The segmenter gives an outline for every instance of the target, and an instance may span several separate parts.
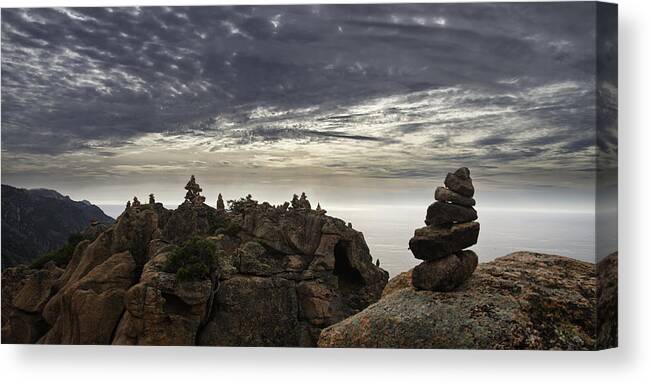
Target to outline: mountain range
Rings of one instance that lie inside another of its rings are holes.
[[[111,224],[116,221],[107,215],[98,207],[85,200],[75,201],[68,196],[64,196],[56,191],[48,189],[25,189],[3,184],[1,188],[2,198],[2,244],[1,248],[2,262],[2,269],[20,264],[29,264],[44,253],[55,249],[65,244],[71,234],[82,232],[93,220],[105,224]]]

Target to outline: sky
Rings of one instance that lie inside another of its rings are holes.
[[[441,185],[446,173],[462,166],[470,167],[479,201],[490,207],[574,210],[594,210],[596,149],[616,159],[616,71],[596,75],[594,59],[616,60],[617,39],[598,38],[594,3],[482,3],[472,4],[332,5],[276,6],[2,9],[2,183],[25,187],[45,187],[100,204],[121,204],[136,194],[142,200],[152,191],[164,202],[180,203],[189,174],[195,174],[210,203],[220,191],[228,199],[250,194],[277,204],[302,191],[326,205],[341,207],[353,204],[418,204],[431,199],[436,185]],[[594,131],[598,107],[605,117],[602,123],[614,129],[598,142]],[[597,89],[603,97],[596,107]]]

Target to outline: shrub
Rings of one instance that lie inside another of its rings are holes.
[[[208,278],[215,268],[215,256],[216,247],[212,242],[198,237],[194,237],[172,252],[164,269],[166,272],[175,273],[178,281],[196,281]]]
[[[240,227],[229,218],[225,215],[221,214],[213,214],[208,217],[209,225],[209,233],[214,235],[221,234],[225,234],[233,236],[235,235],[240,231]]]
[[[41,268],[50,261],[54,261],[57,266],[62,268],[66,267],[70,260],[78,243],[85,239],[80,233],[75,233],[70,235],[66,244],[59,248],[44,254],[30,264],[30,268],[37,269]]]
[[[245,198],[239,198],[241,199],[233,200],[227,200],[228,208],[232,213],[237,214],[243,213],[248,202]]]

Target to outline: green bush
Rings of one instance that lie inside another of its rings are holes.
[[[247,205],[248,201],[244,198],[240,198],[236,200],[228,200],[227,202],[228,208],[232,213],[237,214],[243,213],[245,208]]]
[[[66,267],[70,260],[78,243],[85,239],[82,234],[76,233],[70,235],[66,244],[59,248],[44,254],[33,262],[30,266],[30,268],[37,269],[41,268],[50,261],[54,261],[57,266],[62,268]]]
[[[229,216],[223,213],[210,212],[207,218],[208,219],[209,227],[208,233],[214,235],[222,234],[226,234],[232,236],[236,235],[241,229],[237,224],[233,222]]]
[[[215,268],[215,257],[216,247],[212,242],[198,237],[193,237],[172,253],[169,258],[164,270],[169,273],[175,273],[178,281],[196,281],[208,278]]]

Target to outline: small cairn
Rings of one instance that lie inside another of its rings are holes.
[[[187,191],[185,198],[185,202],[191,203],[196,206],[201,206],[205,201],[205,197],[201,195],[202,189],[196,181],[195,176],[191,174],[191,177],[185,187]]]
[[[221,193],[219,193],[216,205],[217,210],[222,212],[225,211],[225,205]]]
[[[478,264],[478,258],[474,251],[464,249],[477,243],[480,226],[477,221],[477,212],[473,207],[476,203],[473,198],[474,190],[469,168],[462,167],[453,173],[448,173],[444,183],[446,187],[438,187],[435,192],[435,202],[428,207],[425,222],[426,226],[415,230],[415,235],[409,240],[409,247],[415,257],[424,261],[413,269],[412,276],[412,283],[415,288],[423,290],[448,292],[453,290],[462,284],[471,276]]]
[[[292,199],[291,202],[291,207],[296,210],[301,211],[310,211],[311,209],[311,204],[307,198],[306,193],[304,192],[303,191],[300,197],[296,194],[294,194]]]
[[[318,216],[319,215],[324,215],[328,212],[326,210],[321,208],[320,203],[317,203],[317,206],[315,210]]]

